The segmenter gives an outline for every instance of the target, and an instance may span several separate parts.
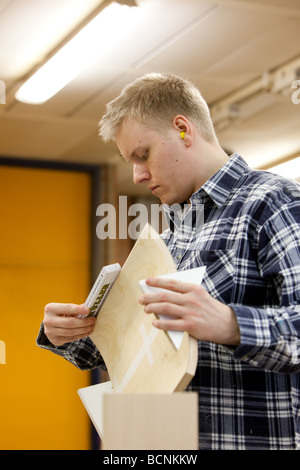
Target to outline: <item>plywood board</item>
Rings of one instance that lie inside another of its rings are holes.
[[[98,316],[94,331],[91,338],[101,353],[106,364],[114,391],[130,393],[145,392],[170,393],[184,390],[192,378],[196,370],[198,355],[197,341],[185,332],[180,348],[177,351],[166,332],[152,327],[153,315],[145,314],[143,307],[139,304],[138,300],[141,295],[139,281],[148,277],[161,275],[176,272],[175,264],[165,244],[148,223],[135,244]]]
[[[103,431],[102,450],[198,450],[198,398],[197,393],[184,393],[164,394],[103,394]]]
[[[111,382],[109,381],[82,388],[78,390],[78,394],[91,420],[101,439],[103,439],[103,394],[114,393]]]

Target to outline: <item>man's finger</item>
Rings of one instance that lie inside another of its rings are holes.
[[[149,278],[145,281],[147,285],[147,286],[157,288],[169,290],[175,292],[181,293],[185,293],[189,292],[194,289],[199,287],[199,285],[185,282],[177,280],[166,278],[160,277],[156,277],[158,278]]]
[[[80,315],[84,316],[88,315],[89,311],[89,310],[84,304],[80,305],[70,303],[66,304],[58,303],[50,303],[45,306],[44,313],[50,315],[71,316],[80,316]]]

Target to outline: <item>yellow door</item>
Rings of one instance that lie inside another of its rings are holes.
[[[36,339],[43,316],[44,305],[49,302],[84,302],[90,286],[90,214],[91,180],[89,173],[20,167],[0,166],[0,301],[0,449],[88,449],[90,445],[90,433],[89,420],[77,393],[79,388],[89,385],[89,372],[82,372],[62,358],[36,346]]]

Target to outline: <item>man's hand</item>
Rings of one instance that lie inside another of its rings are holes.
[[[159,329],[168,330],[186,331],[192,336],[199,340],[228,345],[238,345],[240,342],[240,335],[238,323],[233,310],[229,307],[220,302],[207,293],[203,287],[170,279],[156,278],[151,278],[146,281],[147,285],[160,288],[167,289],[167,291],[145,294],[140,298],[140,302],[144,307],[145,313],[153,313],[156,315],[169,315],[173,317],[168,320],[155,319],[152,324]]]
[[[43,322],[44,326],[44,332],[53,345],[60,346],[65,343],[77,340],[86,337],[92,333],[95,325],[96,318],[92,316],[88,318],[89,309],[83,305],[56,303],[50,303],[45,306],[44,313],[44,318]],[[83,316],[86,318],[79,318]]]

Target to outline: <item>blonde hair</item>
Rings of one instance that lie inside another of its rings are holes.
[[[178,114],[182,114],[194,122],[204,139],[210,142],[216,138],[214,128],[208,107],[199,90],[190,82],[177,76],[170,74],[165,74],[153,73],[145,75],[131,83],[124,88],[119,96],[107,104],[106,111],[99,124],[99,134],[105,142],[114,140],[120,126],[125,119],[134,118],[142,122],[153,129],[162,129],[172,125],[173,118]]]

